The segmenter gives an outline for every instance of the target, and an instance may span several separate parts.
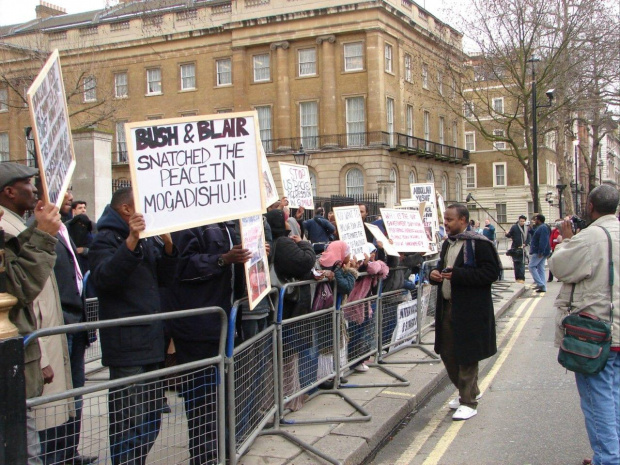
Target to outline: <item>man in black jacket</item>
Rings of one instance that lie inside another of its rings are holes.
[[[529,228],[525,224],[527,218],[523,215],[520,215],[517,222],[511,226],[510,230],[506,233],[506,237],[512,239],[511,249],[512,253],[511,257],[513,261],[514,268],[515,280],[518,283],[525,283],[525,268],[526,252],[525,247],[528,243],[527,241]]]
[[[436,324],[435,350],[441,357],[451,381],[459,389],[459,397],[451,401],[449,407],[456,410],[453,416],[453,420],[466,420],[477,414],[477,402],[482,396],[477,384],[478,374],[478,362],[497,353],[494,314],[491,287],[492,283],[498,279],[501,269],[496,250],[492,242],[483,236],[468,229],[469,213],[466,206],[461,204],[452,204],[446,210],[444,216],[445,231],[448,237],[442,249],[438,267],[430,273],[431,284],[439,285],[435,318]]]
[[[145,228],[145,222],[142,214],[136,213],[131,188],[123,188],[115,192],[97,225],[99,232],[91,247],[89,255],[93,283],[99,299],[99,316],[100,320],[146,315],[155,315],[161,311],[159,287],[167,285],[175,278],[177,264],[177,252],[168,233],[160,236],[164,243],[163,250],[151,239],[140,239],[139,235]],[[159,433],[163,400],[163,391],[158,381],[144,384],[135,384],[126,388],[111,389],[109,395],[109,421],[111,457],[113,464],[144,464],[148,454]],[[110,367],[110,379],[118,379],[160,369],[165,356],[163,324],[160,320],[137,326],[119,326],[100,330],[103,365]]]

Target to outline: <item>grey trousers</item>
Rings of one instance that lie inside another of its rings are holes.
[[[41,453],[41,447],[39,434],[36,428],[36,422],[35,417],[31,409],[27,409],[26,413],[27,423],[26,422],[27,430],[27,445],[28,465],[42,465],[42,461],[40,457]]]

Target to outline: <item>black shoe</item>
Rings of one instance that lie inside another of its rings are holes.
[[[70,459],[65,462],[66,465],[85,465],[97,462],[100,458],[96,456],[91,456],[77,455]]]
[[[168,403],[166,398],[162,407],[162,413],[165,414],[170,414],[171,412],[171,408]]]
[[[535,292],[539,293],[543,293],[546,292],[546,289],[541,288],[537,288]]]

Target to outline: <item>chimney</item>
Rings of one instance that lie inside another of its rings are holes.
[[[35,10],[37,19],[43,19],[48,18],[53,16],[57,16],[67,14],[67,10],[58,6],[52,4],[44,1],[40,1],[40,4],[36,6]]]

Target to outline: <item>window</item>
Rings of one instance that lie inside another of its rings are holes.
[[[507,223],[507,207],[506,203],[497,203],[496,206],[497,219],[498,223]]]
[[[302,140],[301,141],[305,149],[314,149],[318,147],[318,106],[317,102],[302,102],[300,105],[300,131]]]
[[[350,146],[360,146],[365,145],[365,119],[364,98],[361,97],[346,98],[346,117],[347,139],[347,144]]]
[[[115,98],[128,98],[128,76],[126,72],[121,73],[117,73],[114,75],[115,89]]]
[[[385,44],[385,71],[391,73],[392,73],[393,69],[393,49],[392,45],[388,44]]]
[[[223,108],[225,109],[219,109],[215,112],[218,114],[232,113],[232,109],[228,108]]]
[[[349,170],[346,174],[346,196],[363,195],[364,193],[364,179],[361,169],[354,168]]]
[[[260,131],[260,137],[264,147],[265,151],[269,153],[272,152],[272,133],[271,129],[272,125],[272,115],[270,106],[260,106],[255,108],[257,112]]]
[[[444,174],[441,179],[441,193],[446,201],[449,197],[448,190],[448,179],[446,175]]]
[[[456,79],[453,77],[451,80],[451,98],[454,99],[455,99],[456,95]]]
[[[445,118],[440,116],[439,121],[439,140],[440,144],[445,145]]]
[[[417,183],[417,176],[415,172],[414,170],[410,171],[408,179],[409,183],[409,184],[413,184]]]
[[[457,123],[455,120],[452,124],[452,145],[453,147],[457,147],[458,145],[458,128]]]
[[[411,55],[407,54],[406,53],[404,57],[405,71],[405,80],[408,82],[412,82],[412,60]]]
[[[394,99],[390,98],[387,98],[386,112],[387,118],[387,131],[389,135],[389,142],[390,146],[394,146]]]
[[[503,97],[499,98],[493,98],[492,103],[494,113],[498,114],[500,115],[504,113],[504,101]]]
[[[506,147],[506,142],[504,141],[496,141],[492,144],[496,150],[504,150]],[[504,130],[498,129],[494,130],[493,131],[493,135],[496,137],[500,138],[504,138],[505,134]]]
[[[120,163],[125,163],[128,161],[127,154],[127,147],[124,128],[125,121],[117,121],[116,124],[116,138],[117,154],[116,161]]]
[[[460,175],[456,175],[455,186],[455,198],[456,202],[462,202],[462,181]]]
[[[344,44],[344,61],[345,71],[357,71],[363,69],[363,45],[360,41],[356,43]]]
[[[547,169],[547,184],[551,186],[551,187],[555,187],[557,184],[557,164],[548,160],[546,161]]]
[[[396,169],[397,168],[392,167],[390,171],[389,178],[389,180],[394,182],[394,186],[395,200],[398,201],[398,195],[399,191],[398,184],[398,173]]]
[[[407,135],[409,136],[413,136],[414,134],[414,110],[412,105],[407,105],[406,110],[406,127]]]
[[[160,68],[147,69],[147,95],[156,95],[162,93],[161,70]]]
[[[545,147],[555,151],[556,149],[556,135],[555,131],[550,131],[546,133],[544,137],[544,141]]]
[[[476,166],[475,164],[471,164],[466,167],[466,188],[469,189],[475,189],[477,186],[477,181],[476,177],[477,175],[476,170]]]
[[[422,86],[424,89],[428,89],[428,65],[425,63],[423,63],[422,66]]]
[[[254,82],[264,82],[270,80],[270,54],[261,54],[253,57],[253,64]]]
[[[123,30],[127,30],[130,29],[130,21],[124,21],[120,22],[110,23],[110,30],[111,32],[115,32]]]
[[[303,49],[298,51],[299,72],[299,76],[312,76],[316,75],[316,51],[315,47],[310,49]]]
[[[429,182],[430,182],[434,183],[435,177],[434,179],[434,174],[431,168],[427,172],[426,180]]]
[[[493,180],[493,187],[507,187],[506,172],[506,165],[505,161],[500,163],[493,163],[493,171],[494,175]]]
[[[217,84],[217,86],[231,85],[232,83],[231,62],[231,58],[216,60]]]
[[[191,63],[192,64],[184,64],[180,66],[181,78],[181,90],[191,90],[196,88],[195,69],[195,64]]]
[[[475,137],[475,132],[471,131],[473,132],[465,132],[465,149],[471,152],[475,151],[476,150]]]
[[[0,133],[0,162],[4,162],[9,161],[9,134],[7,133]]]
[[[316,175],[313,171],[309,171],[310,182],[313,196],[315,199],[317,196],[317,179]]]
[[[443,73],[439,72],[437,74],[437,81],[438,91],[441,96],[443,96]]]
[[[0,89],[0,112],[7,112],[8,110],[8,90],[6,89]]]
[[[430,151],[430,141],[429,143],[430,137],[430,114],[428,111],[424,111],[423,116],[424,114],[424,138],[426,141],[426,151]]]
[[[472,118],[474,115],[474,106],[473,102],[465,102],[464,105],[464,117],[467,118]]]
[[[195,9],[190,9],[192,10],[188,10],[177,12],[176,15],[176,19],[179,21],[187,21],[192,20],[197,18],[197,10]]]
[[[92,76],[84,77],[84,102],[93,102],[97,100],[96,93],[96,78]]]
[[[195,111],[184,111],[180,112],[180,116],[183,117],[188,117],[195,116],[199,113],[198,112],[194,110]]]

